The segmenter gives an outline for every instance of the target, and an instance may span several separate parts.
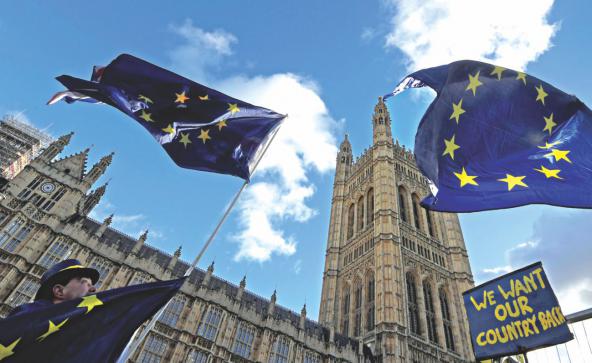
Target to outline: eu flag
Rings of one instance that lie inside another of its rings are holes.
[[[90,81],[63,75],[56,78],[70,91],[57,93],[48,103],[52,104],[62,99],[70,103],[79,100],[90,102],[102,102],[117,108],[140,123],[163,147],[172,159],[181,167],[199,170],[233,175],[249,180],[252,169],[258,158],[262,149],[285,116],[264,108],[252,105],[209,88],[162,68],[130,55],[124,54],[119,56],[106,67],[95,67]]]
[[[430,181],[432,193],[422,201],[423,206],[433,210],[452,212],[467,212],[507,208],[530,204],[545,204],[569,207],[592,208],[592,111],[578,99],[529,74],[481,62],[466,60],[415,72],[404,79],[390,96],[409,88],[428,86],[438,94],[423,116],[416,134],[414,151],[418,167]]]
[[[131,286],[102,292],[79,299],[52,305],[41,309],[0,320],[0,361],[8,363],[17,362],[78,363],[78,362],[93,363],[115,362],[136,329],[146,320],[160,309],[179,289],[186,278],[174,280]]]

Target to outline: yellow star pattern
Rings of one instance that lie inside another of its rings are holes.
[[[502,67],[496,65],[490,74],[491,75],[497,75],[498,80],[501,80],[502,74],[506,69]]]
[[[478,71],[473,77],[470,73],[469,76],[469,84],[465,90],[472,90],[474,96],[475,94],[476,96],[476,91],[479,86],[483,85],[482,82],[479,81],[479,77],[480,71]]]
[[[238,104],[229,104],[229,106],[228,111],[232,114],[239,112],[240,110],[237,105]]]
[[[545,128],[542,130],[544,131],[548,130],[549,132],[549,136],[552,132],[552,129],[557,125],[554,121],[553,118],[554,116],[552,112],[551,115],[548,117],[544,117],[545,123]]]
[[[467,174],[464,167],[463,167],[461,173],[458,173],[454,172],[454,174],[460,181],[460,186],[463,187],[467,184],[475,185],[479,185],[478,184],[474,179],[478,176],[471,176]]]
[[[176,97],[175,103],[180,103],[184,104],[186,100],[187,100],[190,98],[185,95],[185,91],[184,90],[181,94],[175,93]]]
[[[221,131],[223,127],[227,127],[227,125],[226,120],[222,120],[217,123],[217,124],[219,131]]]
[[[559,160],[564,160],[570,163],[572,163],[570,159],[566,156],[571,152],[568,150],[562,150],[554,149],[550,151],[552,152],[544,155],[547,157],[551,156],[554,157],[556,162],[561,161]]]
[[[104,304],[103,303],[100,299],[98,299],[96,295],[91,295],[89,296],[84,296],[82,299],[81,303],[76,307],[84,308],[88,308],[87,309],[86,315],[88,313],[96,307]]]
[[[211,137],[209,135],[209,130],[205,130],[201,129],[200,131],[200,135],[197,137],[202,140],[205,145],[206,141],[211,139]]]
[[[7,357],[8,357],[14,354],[13,350],[17,344],[18,344],[21,339],[21,337],[14,341],[14,342],[7,346],[0,344],[0,361]]]
[[[506,182],[508,185],[508,191],[510,191],[517,185],[525,187],[529,187],[522,181],[525,177],[526,176],[515,176],[508,174],[506,174],[506,178],[500,179],[497,180],[499,181]]]
[[[543,166],[541,166],[541,169],[533,169],[535,170],[542,173],[547,177],[545,178],[551,178],[564,179],[560,177],[559,178],[558,173],[562,170],[556,169],[548,169]]]
[[[187,133],[181,133],[181,138],[179,142],[183,144],[186,149],[187,145],[193,142],[189,139],[189,134]]]
[[[455,143],[455,136],[454,134],[450,140],[448,140],[444,139],[445,145],[445,149],[442,155],[442,156],[449,155],[454,161],[454,151],[460,148],[461,147],[456,144]]]
[[[463,100],[461,99],[458,104],[454,104],[453,102],[453,112],[450,117],[449,119],[455,119],[457,124],[459,123],[459,119],[461,114],[465,113],[465,111],[466,110],[462,109],[462,102]]]
[[[154,122],[154,121],[151,117],[151,113],[145,112],[145,110],[142,110],[141,113],[142,114],[138,117],[143,119],[147,122]]]
[[[146,103],[153,103],[153,101],[149,98],[143,95],[139,95],[138,98],[140,100],[144,101]]]
[[[199,100],[204,101],[210,100],[209,99],[209,95],[207,94],[204,96],[198,96]]]
[[[544,90],[541,84],[539,87],[535,87],[535,88],[537,92],[537,97],[535,101],[539,101],[539,99],[544,106],[545,104],[545,97],[549,96],[548,95]]]
[[[175,132],[175,130],[171,125],[170,123],[167,127],[162,129],[162,131],[164,131],[170,134],[174,134]]]
[[[65,319],[64,321],[57,325],[55,325],[50,319],[49,323],[49,327],[47,332],[37,338],[38,341],[41,341],[48,337],[50,335],[58,331],[68,320],[69,319]]]
[[[517,75],[516,80],[522,80],[525,86],[526,84],[526,74],[522,72],[517,72]]]
[[[544,146],[537,146],[538,148],[543,149],[549,149],[557,145],[561,144],[561,142],[559,141],[557,141],[550,144],[546,142]]]

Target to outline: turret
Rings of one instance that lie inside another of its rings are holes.
[[[373,127],[373,143],[377,144],[381,142],[387,142],[392,144],[391,122],[390,115],[382,97],[378,97],[378,103],[375,105],[374,112],[372,119]]]
[[[103,223],[97,229],[94,234],[97,237],[101,237],[104,232],[107,228],[112,222],[113,218],[113,214],[111,214],[111,215],[104,219]]]
[[[105,192],[108,183],[106,183],[95,190],[88,195],[83,201],[82,205],[79,210],[80,214],[85,216],[89,214],[92,210],[100,201]]]
[[[38,158],[42,160],[48,161],[48,162],[52,160],[63,151],[64,147],[69,144],[70,141],[73,134],[73,132],[62,136],[57,139],[57,140],[53,142],[40,154]]]
[[[171,260],[169,261],[168,268],[172,270],[176,264],[181,255],[182,247],[183,246],[179,246],[177,250],[175,252]]]
[[[240,301],[244,292],[246,285],[246,274],[241,281],[239,285],[239,288],[237,294],[236,299]]]
[[[348,134],[345,134],[344,139],[341,144],[337,156],[335,182],[341,181],[345,181],[350,172],[353,158],[351,145],[348,138]]]
[[[148,234],[148,229],[141,234],[134,246],[132,250],[133,253],[135,254],[139,253],[138,252],[145,242],[147,238]]]
[[[276,302],[277,298],[276,290],[275,289],[271,297],[269,306],[268,307],[267,315],[270,316],[272,316],[275,309]]]
[[[84,177],[83,180],[89,187],[97,181],[105,172],[108,166],[111,164],[114,153],[113,152],[107,155],[100,159]]]
[[[214,262],[213,260],[211,264],[208,268],[206,272],[206,274],[202,282],[202,285],[206,287],[210,284],[209,283],[214,271]]]
[[[305,328],[306,316],[307,312],[306,309],[306,305],[305,303],[301,311],[299,324],[299,328],[302,330],[306,329]]]

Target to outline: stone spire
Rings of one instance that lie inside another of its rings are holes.
[[[214,270],[214,262],[213,260],[211,264],[208,268],[206,272],[206,274],[202,283],[203,286],[208,286],[211,278],[213,274]]]
[[[244,292],[246,285],[246,274],[242,279],[239,285],[239,288],[237,294],[236,299],[240,301]]]
[[[90,194],[85,198],[79,213],[86,216],[100,201],[106,190],[108,182],[90,193]]]
[[[147,228],[140,236],[134,246],[132,250],[133,253],[137,253],[145,242],[148,236],[149,231]]]
[[[101,237],[104,232],[107,228],[112,222],[113,218],[113,214],[112,214],[105,218],[103,222],[97,229],[94,234],[95,234],[96,237]]]
[[[100,176],[104,174],[108,166],[111,164],[114,153],[113,152],[100,159],[84,177],[83,180],[89,187],[97,181],[100,177]]]
[[[274,291],[271,297],[269,307],[268,305],[268,310],[267,312],[268,316],[272,316],[275,309],[276,302],[277,298],[276,290],[274,288]]]
[[[390,115],[382,97],[379,97],[376,105],[374,109],[374,113],[372,118],[373,130],[373,140],[374,144],[382,142],[388,142],[392,144],[392,140],[391,121]]]
[[[303,330],[305,329],[306,315],[307,313],[306,308],[306,304],[304,304],[302,309],[301,312],[299,324],[300,329]]]
[[[53,142],[40,154],[39,159],[44,160],[48,162],[52,160],[63,151],[64,147],[69,144],[71,138],[74,133],[72,132],[62,136],[57,139],[57,140]]]
[[[179,246],[176,251],[175,251],[173,256],[169,262],[168,267],[168,268],[172,270],[176,264],[181,255],[182,247],[183,246]]]

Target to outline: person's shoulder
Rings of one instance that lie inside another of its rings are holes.
[[[48,300],[40,299],[42,300],[38,300],[31,303],[21,305],[12,310],[11,313],[6,317],[11,317],[23,314],[32,312],[43,308],[52,305],[52,302]]]

